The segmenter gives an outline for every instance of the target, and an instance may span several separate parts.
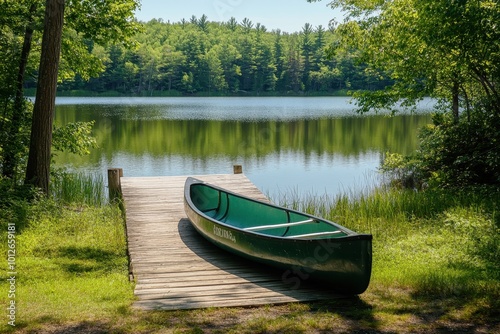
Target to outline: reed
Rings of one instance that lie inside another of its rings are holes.
[[[69,204],[78,203],[81,205],[98,206],[102,206],[106,204],[105,185],[103,176],[99,174],[75,173],[65,172],[55,173],[52,179],[51,188],[51,193],[55,200]]]
[[[299,196],[298,192],[291,192],[275,200],[279,204],[329,219],[359,233],[369,233],[373,235],[373,277],[371,286],[377,289],[400,287],[424,295],[473,295],[477,294],[498,295],[500,288],[500,273],[496,264],[500,255],[500,232],[499,223],[500,196],[498,190],[491,189],[457,190],[430,189],[426,191],[415,191],[381,187],[357,196],[348,193],[339,195],[333,198],[328,196]]]

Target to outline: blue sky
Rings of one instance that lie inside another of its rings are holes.
[[[188,20],[193,15],[200,18],[203,14],[207,15],[209,21],[226,21],[234,16],[239,23],[246,17],[254,23],[262,23],[268,30],[279,29],[288,32],[300,31],[306,22],[315,26],[321,25],[327,29],[330,20],[335,17],[336,12],[326,5],[331,1],[326,0],[309,4],[306,0],[142,0],[142,9],[135,14],[140,21],[148,21],[154,18],[172,22],[177,22],[184,18]]]

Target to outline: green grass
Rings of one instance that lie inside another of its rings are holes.
[[[358,232],[373,234],[373,274],[371,286],[408,288],[415,294],[427,295],[458,296],[500,295],[500,270],[498,263],[500,256],[500,194],[494,189],[479,191],[458,191],[430,190],[423,192],[379,188],[370,193],[355,197],[344,195],[334,198],[309,196],[305,199],[285,197],[281,199],[282,203],[329,219]]]
[[[356,197],[347,195],[333,198],[289,194],[277,202],[326,217],[356,231],[373,234],[373,275],[369,289],[359,297],[313,303],[298,303],[248,308],[229,308],[166,312],[146,312],[133,309],[133,284],[129,282],[123,219],[119,208],[102,203],[90,205],[78,202],[82,197],[41,199],[28,202],[21,200],[27,192],[2,189],[0,200],[0,227],[5,231],[9,222],[16,223],[16,270],[17,331],[24,333],[71,333],[84,332],[115,333],[267,333],[376,332],[421,333],[454,331],[463,332],[494,332],[500,330],[500,271],[497,264],[500,254],[499,212],[500,198],[498,191],[480,190],[457,192],[434,190],[419,192],[381,189]],[[7,276],[3,270],[0,285],[0,299],[3,305],[9,302]],[[0,236],[0,252],[7,252],[7,236],[3,232]],[[15,330],[7,325],[4,316],[0,332]]]
[[[79,174],[66,174],[53,184],[61,188],[53,192],[53,197],[47,200],[30,193],[31,202],[22,199],[28,191],[22,192],[7,189],[4,184],[0,198],[0,225],[3,231],[7,231],[9,222],[15,226],[15,267],[16,285],[15,298],[9,298],[8,293],[0,294],[2,305],[15,301],[17,306],[16,328],[36,328],[41,325],[79,321],[93,321],[100,318],[114,318],[127,310],[133,298],[132,284],[128,280],[128,260],[126,256],[126,241],[122,213],[116,206],[105,205],[102,192],[103,186],[102,181],[91,176]],[[8,271],[1,271],[0,291],[9,292],[9,286],[6,281],[9,276]],[[0,239],[0,249],[3,254],[7,254],[8,238],[6,233],[2,233]],[[0,332],[13,329],[4,320],[0,325]]]
[[[125,235],[121,213],[118,208],[110,206],[94,207],[83,206],[73,207],[62,207],[51,200],[44,200],[32,206],[26,217],[27,221],[19,225],[16,237],[16,295],[15,300],[18,306],[17,328],[33,328],[39,324],[56,322],[89,321],[103,317],[113,317],[127,309],[133,297],[131,285],[128,280],[128,266],[126,251]],[[7,275],[3,272],[0,291],[7,291],[6,279]],[[6,239],[2,237],[2,251],[5,251]],[[8,302],[6,294],[1,294],[2,302]],[[6,223],[2,220],[2,229]]]
[[[51,188],[51,193],[55,200],[61,202],[70,204],[75,203],[92,206],[103,206],[106,202],[105,187],[102,175],[95,175],[83,173],[76,173],[60,172],[52,177]]]

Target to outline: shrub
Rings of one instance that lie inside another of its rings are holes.
[[[456,122],[447,114],[436,114],[433,118],[433,124],[426,127],[420,132],[420,149],[418,158],[421,163],[421,171],[427,178],[445,186],[460,186],[486,184],[493,185],[500,185],[500,117],[493,114],[486,114],[476,111]]]
[[[451,187],[462,187],[482,185],[500,186],[500,116],[493,113],[483,113],[479,109],[462,116],[458,121],[454,120],[450,114],[438,113],[433,116],[433,123],[424,127],[419,134],[420,150],[411,156],[404,156],[397,154],[387,154],[380,170],[388,177],[392,185],[397,185],[406,188],[419,188],[424,185]]]

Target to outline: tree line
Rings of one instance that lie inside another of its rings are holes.
[[[226,22],[211,22],[205,14],[199,18],[193,16],[188,20],[172,23],[155,19],[142,24],[142,31],[133,38],[135,48],[116,44],[103,48],[96,45],[89,45],[93,54],[103,62],[103,71],[99,76],[90,79],[79,76],[64,81],[58,88],[63,91],[81,90],[101,93],[113,91],[121,94],[148,95],[197,94],[277,94],[286,93],[299,94],[316,92],[331,93],[337,91],[355,89],[382,89],[388,82],[365,71],[365,66],[356,63],[348,53],[329,57],[325,48],[336,41],[335,30],[306,23],[300,32],[288,33],[278,30],[268,31],[265,26],[246,18],[239,23],[234,17]]]

